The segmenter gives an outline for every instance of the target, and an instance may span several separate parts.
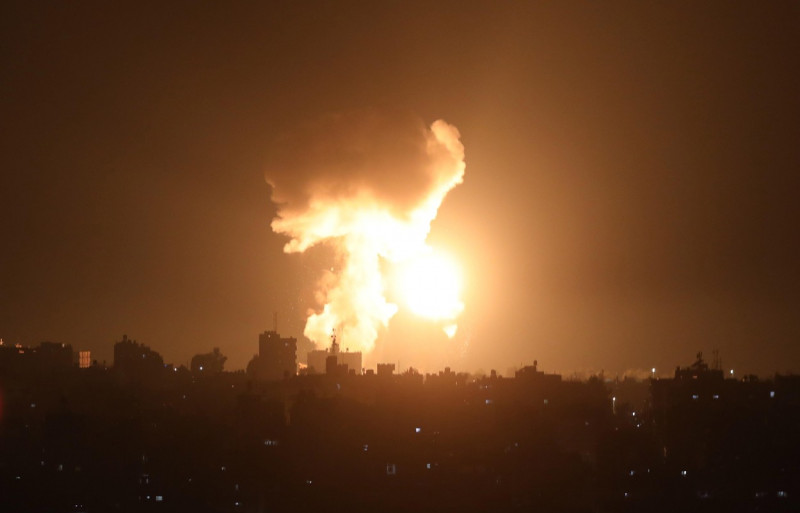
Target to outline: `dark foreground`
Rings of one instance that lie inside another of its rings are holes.
[[[2,369],[0,376],[0,510],[14,512],[186,511],[191,512],[341,511],[566,512],[642,511],[800,511],[800,379],[791,376],[762,381],[724,379],[700,365],[697,371],[668,380],[571,382],[527,368],[515,378],[486,377],[479,379],[446,371],[437,375],[299,376],[276,382],[251,381],[242,373],[195,374],[183,369],[137,375],[103,368]]]

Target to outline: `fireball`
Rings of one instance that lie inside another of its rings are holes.
[[[327,116],[279,139],[272,151],[266,175],[279,213],[270,226],[275,232],[290,237],[284,249],[288,253],[303,252],[317,244],[330,244],[337,248],[341,260],[335,275],[321,283],[316,295],[322,299],[320,308],[309,312],[304,334],[315,343],[324,345],[334,327],[354,350],[370,352],[380,332],[400,308],[439,324],[451,338],[455,333],[457,318],[464,306],[460,298],[462,286],[461,270],[452,258],[433,249],[426,241],[430,228],[447,193],[464,180],[464,150],[457,128],[441,120],[427,126],[415,116],[362,112]]]

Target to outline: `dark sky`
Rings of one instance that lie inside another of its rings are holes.
[[[408,366],[506,370],[537,358],[542,369],[566,373],[605,369],[606,375],[655,366],[661,373],[692,362],[696,351],[718,348],[725,367],[763,375],[800,369],[800,9],[797,2],[401,2],[297,2],[273,5],[177,3],[3,2],[0,14],[0,338],[33,346],[44,340],[67,342],[111,363],[113,343],[125,333],[162,353],[167,361],[186,364],[193,354],[220,347],[231,368],[241,368],[257,350],[257,333],[272,327],[272,311],[279,311],[279,331],[299,337],[326,254],[286,255],[280,251],[286,239],[269,231],[275,211],[263,173],[270,142],[289,129],[325,114],[363,109],[404,109],[429,122],[441,118],[459,128],[466,151],[466,180],[446,197],[429,239],[461,260],[468,281],[459,336],[448,342],[398,317],[383,339],[379,357]],[[444,349],[432,356],[428,336]]]

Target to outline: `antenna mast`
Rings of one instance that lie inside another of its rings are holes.
[[[330,350],[331,354],[338,354],[339,350],[339,345],[337,341],[336,330],[334,327],[331,332],[331,346]]]

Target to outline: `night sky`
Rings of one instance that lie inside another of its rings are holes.
[[[429,124],[441,118],[459,129],[465,150],[465,181],[446,195],[428,241],[449,251],[465,268],[465,307],[455,339],[402,314],[392,319],[368,365],[380,360],[432,371],[447,365],[459,370],[507,370],[538,359],[541,369],[566,374],[602,371],[611,376],[656,367],[663,375],[692,362],[697,351],[719,349],[724,369],[763,375],[800,369],[800,9],[797,2],[402,2],[302,2],[268,5],[178,3],[2,2],[0,17],[0,335],[6,343],[66,342],[112,364],[112,345],[125,334],[158,350],[168,362],[185,365],[194,354],[220,347],[231,369],[243,368],[257,350],[257,334],[271,327],[277,310],[279,332],[301,338],[307,309],[315,307],[314,285],[331,261],[324,247],[301,255],[281,252],[287,239],[269,229],[276,210],[263,174],[276,138],[324,115],[367,109],[410,112]]]

